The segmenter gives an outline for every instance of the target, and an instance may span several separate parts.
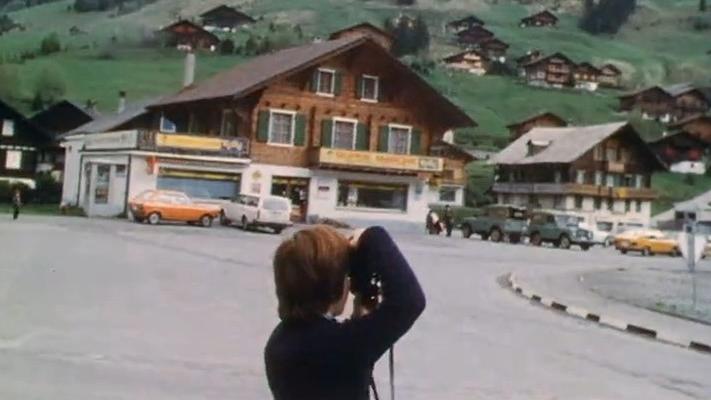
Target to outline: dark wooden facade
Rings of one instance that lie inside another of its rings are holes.
[[[650,146],[657,154],[659,158],[665,162],[669,166],[678,162],[687,161],[696,162],[701,161],[703,157],[707,155],[709,144],[690,133],[685,131],[680,131],[661,138],[651,143]]]
[[[601,73],[599,77],[599,82],[601,86],[606,87],[613,88],[617,88],[621,87],[622,70],[611,64],[606,64],[599,69]]]
[[[452,21],[447,24],[447,28],[457,32],[470,29],[476,26],[486,25],[484,21],[474,15],[471,15],[460,19]]]
[[[481,26],[477,25],[465,30],[461,31],[457,33],[457,42],[461,45],[469,46],[473,46],[477,45],[483,41],[493,38],[495,36],[494,33]]]
[[[558,22],[558,18],[551,12],[547,10],[545,10],[525,18],[521,19],[519,25],[522,27],[541,27],[556,26]]]
[[[674,123],[669,126],[671,129],[682,130],[698,138],[711,146],[711,117],[704,115],[698,115],[681,120]]]
[[[338,31],[334,32],[330,35],[330,39],[332,40],[351,37],[367,36],[387,50],[391,50],[394,39],[391,34],[380,28],[370,23],[363,23],[348,27]]]
[[[62,100],[39,112],[31,117],[31,121],[45,130],[51,133],[55,137],[70,131],[93,120],[97,115],[81,106],[67,100]]]
[[[676,93],[671,93],[661,87],[655,86],[647,89],[619,97],[619,110],[626,111],[638,110],[648,116],[667,120],[667,122],[676,121],[702,114],[709,110],[710,104],[704,93],[697,89],[692,88],[687,91]]]
[[[161,29],[160,33],[164,38],[166,45],[171,47],[188,48],[194,50],[207,50],[214,51],[220,43],[219,38],[195,23],[186,20],[182,20]]]
[[[203,25],[224,29],[235,29],[241,26],[256,22],[253,18],[246,14],[232,7],[224,5],[220,5],[200,15]]]
[[[33,179],[38,169],[39,164],[50,160],[53,144],[49,135],[27,119],[12,107],[0,100],[0,178],[14,178]]]
[[[564,127],[568,125],[567,121],[552,112],[543,112],[507,126],[510,136],[510,140],[513,141],[517,139],[536,127]]]
[[[487,39],[480,42],[477,46],[480,50],[490,58],[500,60],[506,58],[507,52],[510,46],[509,44],[495,37]]]
[[[577,65],[566,56],[560,53],[557,53],[532,61],[522,66],[524,72],[523,76],[529,83],[540,84],[555,86],[568,86],[574,84],[574,71]]]
[[[588,62],[584,62],[577,65],[574,70],[574,78],[576,82],[589,82],[598,83],[602,74],[601,70],[597,68]]]

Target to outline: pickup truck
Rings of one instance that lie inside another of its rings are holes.
[[[519,207],[508,205],[493,205],[485,208],[483,215],[464,219],[461,224],[461,228],[464,238],[468,238],[473,234],[477,234],[484,240],[490,240],[494,242],[499,242],[506,240],[512,243],[518,243],[521,241],[526,224],[526,209]]]

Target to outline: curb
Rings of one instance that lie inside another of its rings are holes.
[[[555,311],[561,312],[573,317],[586,320],[599,325],[665,343],[693,350],[709,355],[711,355],[711,344],[704,343],[697,341],[684,339],[666,332],[660,332],[651,328],[628,323],[606,315],[602,315],[573,305],[567,304],[531,291],[519,285],[514,274],[510,273],[506,279],[509,287],[517,294],[537,304]]]

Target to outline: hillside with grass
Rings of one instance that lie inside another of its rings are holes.
[[[594,123],[631,118],[616,111],[618,90],[602,90],[590,93],[567,89],[561,90],[536,88],[525,85],[514,76],[478,76],[446,70],[438,60],[459,50],[445,26],[448,21],[474,14],[486,22],[486,27],[512,46],[508,52],[508,62],[532,49],[564,53],[577,62],[587,61],[597,65],[613,63],[623,71],[625,91],[648,85],[690,81],[708,85],[711,66],[711,11],[699,12],[699,0],[638,0],[634,13],[616,34],[590,34],[578,28],[582,0],[416,0],[414,6],[397,6],[393,0],[185,0],[125,1],[120,9],[78,13],[74,9],[75,0],[60,0],[25,8],[16,6],[12,9],[0,9],[0,13],[21,27],[0,35],[0,95],[26,113],[31,113],[39,90],[42,96],[60,95],[80,103],[95,100],[99,109],[109,112],[116,108],[118,91],[126,91],[130,100],[155,97],[178,90],[182,81],[183,54],[173,49],[162,47],[155,37],[156,31],[180,18],[196,19],[199,14],[219,4],[231,4],[257,19],[256,23],[235,33],[221,34],[222,39],[231,39],[238,51],[230,54],[202,53],[198,56],[197,81],[242,62],[255,54],[254,41],[270,43],[263,51],[271,51],[325,37],[332,31],[366,20],[382,27],[384,21],[403,15],[424,18],[431,34],[429,49],[405,58],[405,62],[423,62],[432,66],[422,75],[477,121],[479,127],[458,132],[457,140],[461,145],[492,149],[506,145],[507,124],[543,110],[552,111],[577,124]],[[519,19],[550,6],[561,19],[557,28],[524,29],[518,26]],[[643,136],[650,138],[660,134],[654,127],[641,125]]]

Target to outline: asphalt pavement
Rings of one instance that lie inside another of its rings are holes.
[[[0,399],[10,399],[269,399],[262,357],[263,345],[277,321],[270,255],[283,237],[222,227],[150,226],[114,220],[22,216],[19,221],[0,220]],[[498,278],[513,271],[549,274],[602,270],[615,266],[642,268],[662,263],[661,258],[624,257],[604,248],[584,252],[482,242],[475,239],[432,237],[415,234],[397,234],[396,239],[419,276],[428,298],[428,310],[396,347],[396,386],[399,399],[711,399],[711,356],[607,329],[534,306],[500,286]],[[376,367],[376,380],[384,393],[387,386],[387,367],[382,361]]]

